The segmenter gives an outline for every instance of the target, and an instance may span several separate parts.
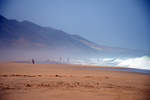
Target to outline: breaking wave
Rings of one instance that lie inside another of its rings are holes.
[[[52,59],[54,60],[49,60],[41,62],[39,63],[59,63],[72,64],[87,65],[103,66],[107,66],[122,67],[132,68],[141,69],[150,70],[150,57],[148,56],[142,56],[142,57],[126,58],[114,58],[116,57],[110,58],[69,58],[71,59],[65,58],[60,60],[60,58],[53,59],[55,58]]]
[[[125,59],[117,59],[113,61],[113,62],[117,64],[117,66],[120,66],[132,68],[142,69],[146,69],[150,70],[150,57],[146,56],[142,56],[142,57],[131,58]]]
[[[75,64],[89,65],[104,66],[109,66],[124,67],[130,68],[143,69],[150,70],[150,57],[148,56],[141,56],[143,57],[128,58],[97,58],[83,59],[73,60],[72,63]]]

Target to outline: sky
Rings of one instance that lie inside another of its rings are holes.
[[[149,21],[150,15],[150,0],[0,0],[0,14],[10,19],[16,19],[20,21],[24,20],[28,20],[40,25],[44,26],[48,26],[54,28],[59,29],[71,34],[77,34],[85,38],[98,44],[115,47],[138,49],[150,50],[150,19]]]

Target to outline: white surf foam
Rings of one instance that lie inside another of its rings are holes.
[[[125,59],[117,59],[112,62],[116,63],[117,66],[122,66],[132,68],[142,69],[146,69],[150,70],[150,57],[146,56],[142,56],[142,57],[131,58]]]
[[[117,66],[121,67],[134,68],[139,69],[143,69],[150,70],[150,57],[148,56],[141,56],[143,57],[128,58],[124,59],[126,58],[95,58],[79,59],[74,59],[70,60],[70,63],[73,64],[90,65],[103,66],[114,66],[119,67]]]

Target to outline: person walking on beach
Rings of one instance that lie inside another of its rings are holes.
[[[32,64],[35,64],[35,62],[33,58],[32,60]]]

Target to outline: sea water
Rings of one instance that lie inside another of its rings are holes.
[[[81,59],[75,62],[75,61],[71,63],[75,64],[88,65],[103,66],[123,67],[125,68],[112,68],[108,67],[104,68],[88,68],[91,70],[104,70],[119,71],[134,72],[146,74],[150,74],[150,57],[148,56],[144,56],[140,57],[126,58],[114,58],[116,57],[112,58],[96,58],[82,59],[81,61]]]

